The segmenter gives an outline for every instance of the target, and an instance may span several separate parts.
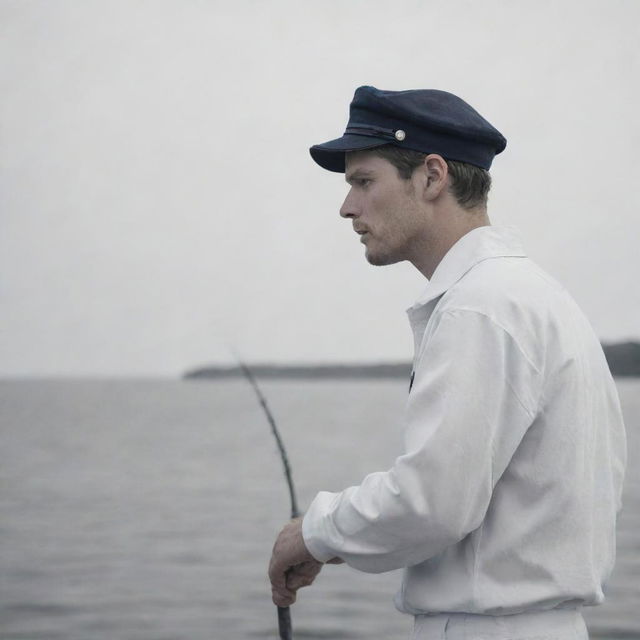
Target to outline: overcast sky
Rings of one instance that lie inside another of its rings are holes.
[[[308,146],[342,134],[354,88],[367,83],[383,89],[436,88],[451,91],[467,100],[508,138],[507,150],[494,161],[489,213],[494,223],[516,225],[522,232],[529,254],[571,291],[604,341],[640,339],[640,158],[640,2],[633,0],[336,1],[0,0],[0,375],[177,375],[194,365],[230,361],[230,344],[249,361],[309,362],[409,360],[412,344],[405,313],[426,283],[409,264],[378,268],[367,265],[359,239],[337,212],[347,190],[342,175],[322,171],[308,156]]]

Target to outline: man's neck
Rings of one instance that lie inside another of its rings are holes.
[[[456,211],[451,211],[446,215],[438,217],[442,222],[437,228],[414,252],[414,257],[411,262],[427,279],[431,278],[437,267],[446,254],[459,239],[474,229],[485,226],[490,226],[490,221],[485,210],[469,211],[460,209]],[[439,221],[436,217],[435,225]]]

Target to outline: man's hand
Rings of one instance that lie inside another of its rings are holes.
[[[313,558],[305,546],[302,534],[302,518],[296,518],[286,525],[279,534],[274,545],[269,568],[269,575],[272,587],[272,598],[275,605],[285,608],[296,601],[296,591],[300,588],[311,584],[322,568],[322,564]]]

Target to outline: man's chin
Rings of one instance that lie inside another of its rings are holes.
[[[376,266],[384,266],[393,264],[400,261],[392,256],[367,250],[365,253],[365,258],[371,265]]]

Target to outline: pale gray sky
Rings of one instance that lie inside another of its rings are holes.
[[[377,269],[366,264],[358,238],[337,211],[347,190],[341,175],[322,171],[309,159],[308,146],[342,134],[354,88],[365,83],[386,89],[436,88],[455,92],[473,105],[509,139],[507,150],[494,161],[490,214],[494,223],[519,226],[530,255],[571,290],[604,341],[640,338],[640,225],[639,154],[640,2],[633,0],[336,1],[0,0],[0,375],[175,375],[197,364],[230,361],[230,343],[250,361],[377,361],[410,359],[412,345],[404,311],[425,286],[421,275],[407,264]]]

